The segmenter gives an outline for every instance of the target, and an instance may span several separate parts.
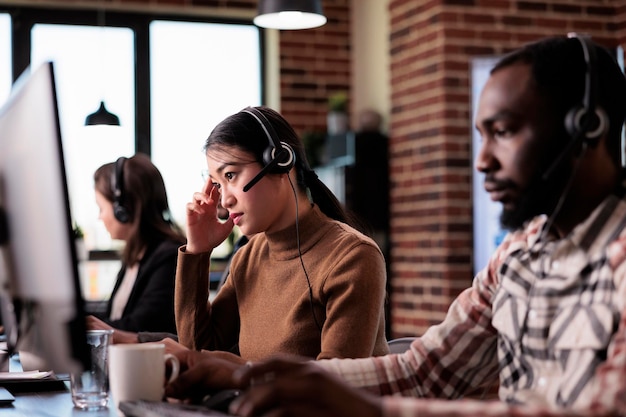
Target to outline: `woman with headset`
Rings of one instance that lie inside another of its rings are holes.
[[[187,245],[180,248],[176,278],[176,318],[179,341],[192,350],[234,350],[239,356],[229,356],[230,360],[242,362],[265,358],[277,352],[288,353],[314,358],[379,356],[387,353],[384,310],[386,279],[385,259],[374,240],[357,230],[337,199],[317,177],[306,160],[303,144],[287,121],[277,112],[267,107],[249,107],[226,118],[213,129],[204,146],[208,166],[209,178],[204,187],[187,205]],[[251,239],[232,257],[229,276],[213,301],[208,301],[208,275],[211,251],[228,236],[234,225]],[[226,222],[217,220],[217,208],[219,202],[231,214]]]
[[[113,239],[123,240],[125,245],[121,254],[122,265],[104,314],[87,318],[88,329],[115,329],[136,332],[142,331],[175,333],[174,304],[174,281],[178,248],[185,243],[184,232],[171,220],[164,182],[158,169],[145,154],[139,153],[129,158],[121,157],[115,162],[104,164],[94,172],[96,202],[100,211],[99,217]]]

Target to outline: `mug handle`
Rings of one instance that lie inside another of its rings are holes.
[[[167,363],[169,360],[171,368],[171,372],[167,382],[168,384],[178,377],[180,368],[180,364],[178,358],[172,354],[168,353],[167,352],[164,356],[164,361]]]

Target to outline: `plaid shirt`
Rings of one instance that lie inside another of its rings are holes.
[[[365,359],[320,361],[319,365],[342,375],[349,383],[384,396],[384,416],[495,416],[626,415],[626,214],[626,200],[613,195],[603,202],[584,223],[579,224],[565,239],[539,238],[547,223],[544,216],[536,218],[522,230],[509,235],[492,256],[487,267],[475,277],[472,287],[465,290],[452,304],[444,322],[430,329],[404,354]],[[499,384],[499,402],[462,399],[468,393]],[[425,401],[407,397],[431,398]]]

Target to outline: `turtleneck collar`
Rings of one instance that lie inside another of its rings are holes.
[[[298,218],[298,223],[300,246],[300,250],[302,254],[308,251],[314,244],[320,240],[329,224],[329,218],[314,204],[311,210],[306,214]],[[265,234],[268,243],[270,255],[272,259],[281,260],[286,260],[295,258],[299,256],[296,228],[296,223],[280,231]]]

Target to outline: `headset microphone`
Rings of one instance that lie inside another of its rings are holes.
[[[288,151],[284,149],[280,149],[282,150],[270,161],[270,163],[265,166],[256,176],[243,187],[243,191],[246,192],[250,189],[278,164],[279,162]]]
[[[288,173],[295,164],[296,160],[296,155],[292,147],[285,142],[279,140],[277,133],[267,118],[259,109],[252,107],[248,107],[241,111],[251,115],[260,125],[268,139],[269,145],[265,150],[263,154],[263,161],[265,165],[255,177],[242,188],[245,193],[251,188],[268,173]],[[308,286],[310,304],[313,317],[315,323],[321,334],[322,328],[316,316],[314,306],[312,289],[308,274],[303,261],[300,243],[298,198],[296,188],[288,175],[289,182],[293,191],[295,200],[295,219],[296,239],[299,258]]]

